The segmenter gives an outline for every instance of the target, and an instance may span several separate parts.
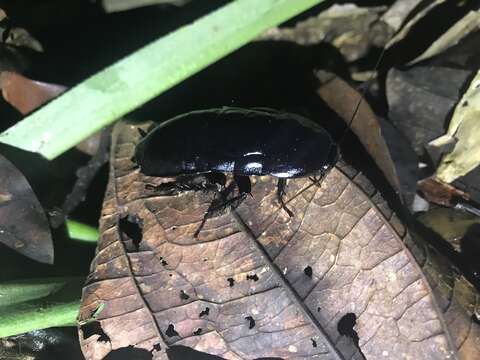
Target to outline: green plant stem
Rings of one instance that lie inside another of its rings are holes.
[[[8,282],[0,285],[0,337],[12,336],[34,330],[51,327],[73,325],[75,324],[80,305],[80,297],[84,279],[79,277],[72,277],[70,278],[54,278],[32,279]]]
[[[0,142],[21,148],[25,150],[39,153],[49,159],[53,159],[98,130],[141,105],[245,44],[267,29],[277,25],[321,2],[323,0],[235,0],[216,11],[153,42],[94,75],[32,114],[0,135]]]
[[[67,326],[74,326],[76,322],[76,318],[80,307],[80,298],[66,303],[44,302],[29,302],[3,308],[0,308],[0,338],[10,336],[16,335],[35,330],[52,327]]]

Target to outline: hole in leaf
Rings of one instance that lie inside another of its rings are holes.
[[[476,314],[472,314],[471,318],[473,322],[479,325],[480,325],[480,319]]]
[[[249,329],[250,329],[254,328],[255,324],[255,321],[252,316],[248,316],[244,318],[249,321]]]
[[[209,314],[210,308],[208,307],[206,307],[205,310],[201,311],[199,315],[199,317],[206,316],[210,315]]]
[[[315,349],[317,347],[317,343],[313,338],[311,339],[312,345]]]
[[[157,343],[153,345],[153,350],[159,352],[157,351],[161,351],[161,345],[158,343]]]
[[[308,267],[305,267],[303,271],[304,271],[305,275],[309,277],[310,278],[312,278],[313,272],[313,271],[311,266],[306,266]]]
[[[83,334],[83,338],[86,339],[94,335],[99,335],[98,342],[110,342],[110,338],[109,337],[103,330],[99,321],[93,321],[88,323],[81,326],[81,329]]]
[[[128,251],[139,251],[139,246],[143,236],[142,234],[143,220],[136,215],[129,214],[119,220],[119,228],[122,234],[126,236],[129,239],[124,239],[122,236],[122,239],[125,243]]]
[[[229,281],[229,286],[232,287],[234,286],[234,282],[235,282],[233,278],[227,278],[228,283]]]
[[[347,313],[340,319],[337,325],[337,329],[340,335],[346,336],[352,339],[354,343],[361,355],[365,358],[365,357],[359,345],[359,337],[357,333],[354,329],[356,322],[357,318],[354,313]]]
[[[128,347],[119,348],[111,351],[102,360],[133,360],[131,359],[140,360],[150,360],[153,358],[153,354],[149,351],[145,349],[136,348],[130,344]]]
[[[168,262],[162,257],[164,256],[160,256],[159,260],[160,260],[162,265],[165,266],[169,265],[168,264]]]
[[[170,337],[179,336],[178,332],[176,332],[173,324],[169,324],[169,325],[165,333],[168,337]]]
[[[251,275],[247,275],[246,278],[247,280],[251,280],[255,281],[255,282],[259,280],[259,277],[255,274]]]
[[[175,345],[167,349],[167,355],[169,359],[174,360],[224,360],[223,358],[213,355],[198,351],[188,347],[180,345]]]
[[[202,328],[199,328],[192,333],[195,335],[200,335],[202,332]]]
[[[180,292],[180,299],[185,300],[187,300],[191,297],[182,290]]]

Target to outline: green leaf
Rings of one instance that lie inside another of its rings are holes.
[[[278,25],[323,0],[235,0],[216,11],[153,42],[84,81],[23,120],[0,135],[0,142],[21,148],[28,151],[37,152],[49,159],[55,158],[87,137],[107,125],[245,44],[269,28]]]

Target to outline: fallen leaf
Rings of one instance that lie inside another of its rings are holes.
[[[447,131],[443,138],[451,139],[455,141],[455,146],[451,152],[443,156],[436,172],[436,177],[445,183],[449,183],[468,173],[480,164],[480,128],[478,125],[478,119],[480,115],[480,72],[478,72],[471,82],[469,87],[457,105],[454,112]]]
[[[213,196],[206,192],[184,192],[177,196],[153,196],[145,192],[145,184],[158,184],[172,179],[142,176],[131,159],[135,145],[140,136],[136,126],[123,122],[114,128],[110,178],[100,222],[101,237],[83,293],[79,322],[85,325],[95,315],[97,331],[85,333],[80,325],[79,332],[82,349],[87,360],[102,359],[110,353],[135,349],[150,352],[153,359],[167,359],[166,349],[180,345],[229,359],[250,359],[262,357],[279,357],[284,359],[321,357],[327,359],[362,358],[361,352],[368,359],[390,356],[436,359],[455,358],[459,348],[459,358],[466,359],[480,350],[478,326],[463,311],[455,298],[440,307],[433,293],[443,295],[442,288],[431,289],[426,278],[439,277],[432,264],[436,262],[411,240],[405,228],[373,185],[362,175],[350,167],[340,164],[330,172],[319,187],[305,178],[288,181],[286,198],[295,215],[291,218],[280,207],[276,198],[276,180],[271,177],[252,177],[252,194],[238,208],[208,219],[197,240],[193,236]],[[425,275],[404,244],[410,245],[425,269],[432,272]],[[455,333],[446,327],[454,321]]]
[[[423,155],[425,151],[425,146],[432,140],[444,134],[444,125],[459,98],[458,92],[465,83],[470,75],[470,71],[441,67],[416,67],[403,71],[396,69],[392,69],[388,72],[386,82],[386,93],[389,110],[388,116],[394,126],[404,134],[419,155]]]
[[[411,12],[419,8],[418,7],[423,0],[397,0],[389,8],[381,17],[381,21],[388,25],[393,32],[398,31],[404,23],[407,18],[412,17]]]
[[[429,177],[418,182],[418,189],[422,194],[428,201],[438,205],[451,207],[455,205],[458,200],[461,199],[469,200],[469,195],[466,193],[448,184],[439,181],[432,177]]]
[[[480,11],[471,11],[451,27],[433,43],[431,45],[427,50],[408,64],[409,66],[437,55],[457,44],[468,35],[472,33],[480,30]]]
[[[426,16],[434,9],[444,3],[447,0],[433,0],[428,3],[428,6],[425,6],[422,10],[418,12],[401,27],[400,31],[397,32],[394,37],[392,37],[386,46],[386,50],[392,47],[398,43],[406,38],[411,30]]]
[[[385,7],[359,7],[354,4],[335,4],[326,10],[315,16],[299,22],[293,27],[282,27],[270,29],[260,36],[258,40],[291,41],[301,45],[311,45],[326,42],[336,46],[348,62],[353,62],[363,57],[371,47],[372,37],[382,37],[386,34],[376,33],[372,33],[371,28],[372,24],[379,19],[380,14],[385,10]]]
[[[21,113],[25,115],[35,110],[65,92],[68,88],[62,85],[47,83],[29,79],[18,73],[6,71],[0,73],[0,86],[4,99],[14,107]],[[77,149],[89,155],[93,156],[98,150],[100,143],[100,137],[101,130],[76,145]]]
[[[40,82],[29,79],[17,73],[5,71],[0,74],[0,86],[4,99],[23,114],[27,114],[54,98],[58,96],[68,89],[64,86]]]
[[[380,125],[375,114],[359,92],[354,89],[339,77],[332,74],[321,71],[316,74],[321,84],[317,89],[317,93],[327,105],[335,111],[353,131],[367,151],[372,157],[385,176],[392,187],[396,190],[399,195],[404,195],[415,191],[415,179],[412,185],[411,177],[403,176],[401,182],[398,173],[404,170],[396,168],[398,164],[393,161],[390,151],[385,139],[384,131]],[[416,158],[412,161],[415,173],[416,164]],[[355,110],[360,101],[358,111]],[[341,98],[337,94],[342,94]],[[398,141],[398,137],[394,140]]]
[[[0,243],[1,243],[28,257],[37,261],[45,263],[52,264],[54,255],[53,244],[48,221],[42,207],[32,189],[27,181],[20,171],[7,159],[0,155]]]
[[[442,237],[446,241],[451,244],[455,251],[460,252],[461,250],[461,240],[465,235],[470,227],[476,224],[480,226],[480,218],[467,212],[446,208],[436,208],[421,214],[416,218],[423,224]]]

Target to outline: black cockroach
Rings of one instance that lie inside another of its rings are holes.
[[[135,159],[142,173],[149,176],[168,177],[176,177],[176,181],[155,187],[157,192],[172,195],[184,190],[219,190],[220,196],[217,201],[213,201],[205,217],[213,212],[228,205],[237,206],[251,190],[249,175],[269,175],[279,178],[277,192],[279,201],[283,208],[292,216],[291,211],[284,205],[282,197],[287,179],[307,176],[322,177],[334,166],[338,157],[337,145],[327,131],[315,122],[298,115],[267,109],[247,109],[224,107],[224,108],[190,112],[176,117],[157,126],[144,137],[136,147]],[[232,173],[234,181],[225,188],[226,179],[224,173]],[[230,197],[237,185],[239,196]],[[196,175],[207,175],[202,177]]]

